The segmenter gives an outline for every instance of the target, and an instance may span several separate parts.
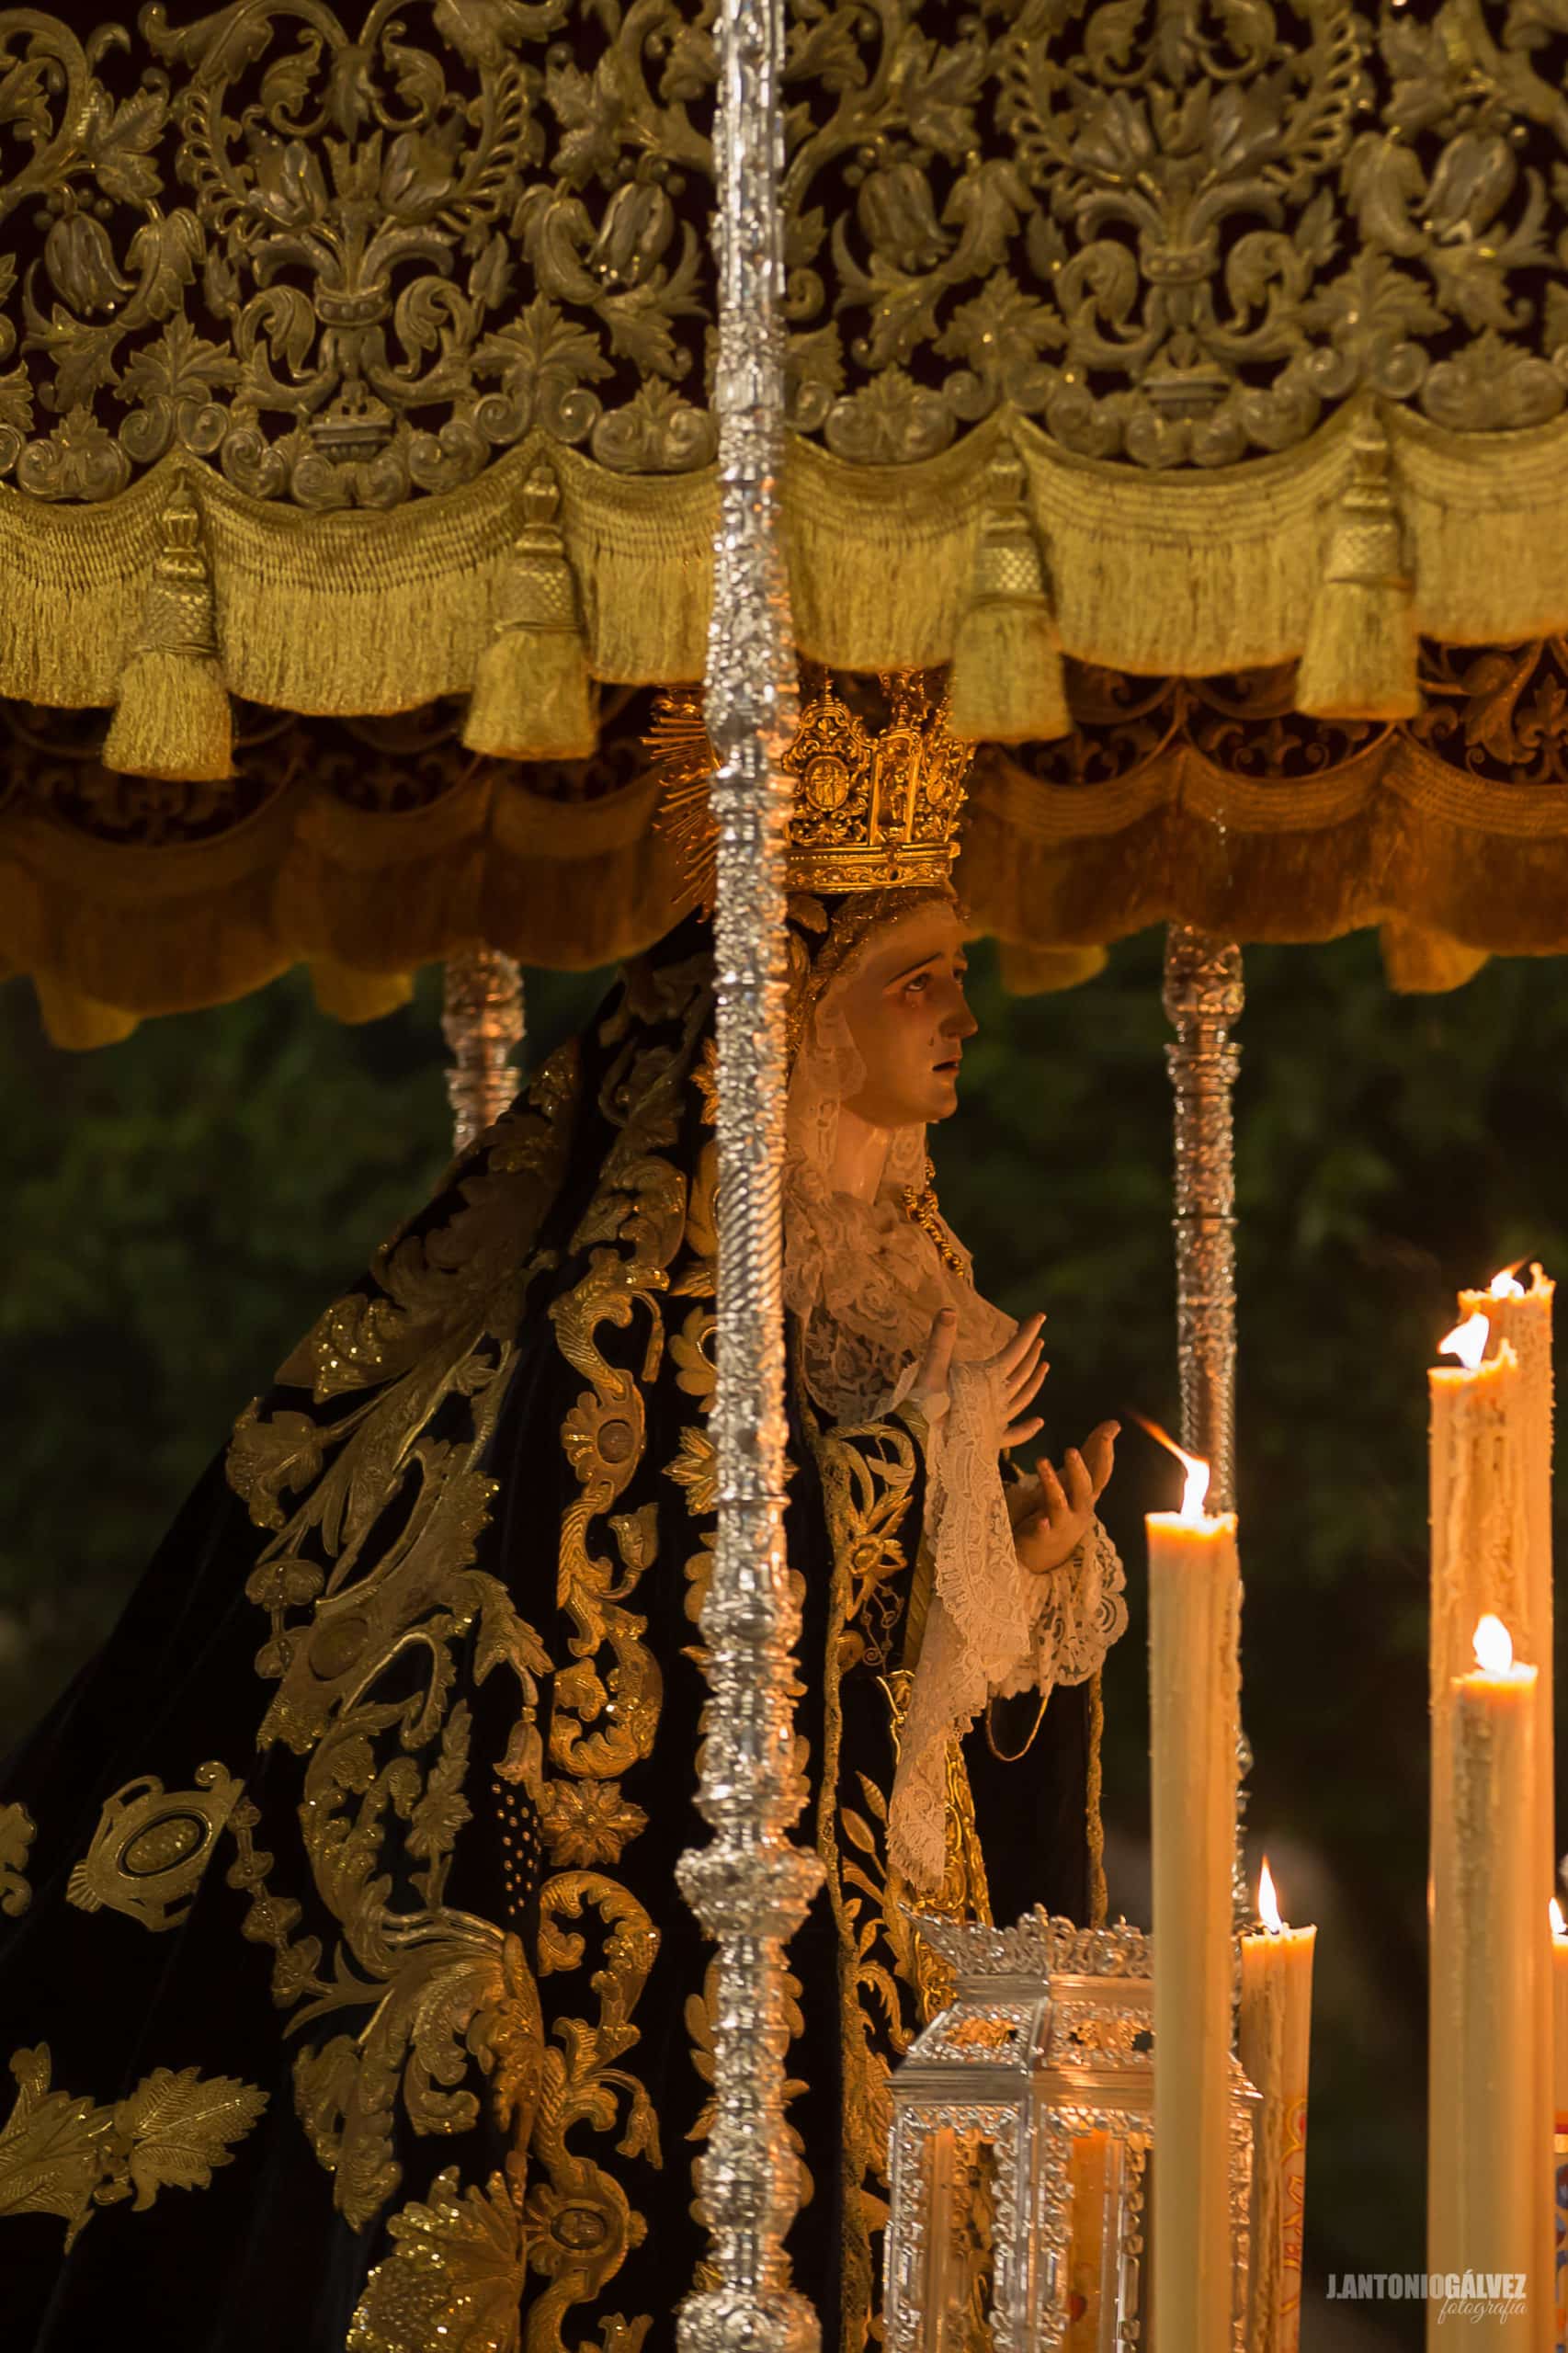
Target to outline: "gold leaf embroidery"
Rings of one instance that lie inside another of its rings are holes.
[[[371,1961],[370,1982],[358,1983],[340,1961],[340,1984],[317,1990],[293,2023],[300,2027],[339,2006],[370,2006],[370,2022],[354,2035],[338,2035],[295,2061],[296,2106],[318,2156],[335,2174],[335,2202],[357,2229],[372,2221],[402,2177],[392,2154],[393,2115],[400,2092],[410,2124],[417,2133],[451,2133],[470,2130],[479,2117],[479,2095],[464,2082],[466,2058],[488,2079],[495,2120],[506,2131],[519,2112],[527,2127],[539,2079],[542,2037],[537,1994],[520,1939],[495,1925],[461,1913],[436,1909],[422,1923],[392,1924],[385,1949],[377,1949],[377,1927],[367,1906],[355,1955]]]
[[[827,1654],[824,1756],[816,1825],[838,1938],[840,2026],[844,2109],[841,2178],[845,2228],[842,2249],[840,2324],[844,2343],[860,2343],[876,2336],[873,2241],[887,2221],[887,2148],[891,2123],[890,2056],[907,2049],[915,2029],[916,1959],[898,1883],[885,1863],[887,1798],[868,1773],[857,1775],[865,1812],[846,1802],[839,1787],[843,1731],[842,1678],[847,1671],[879,1665],[899,1640],[906,1597],[896,1577],[907,1566],[903,1534],[914,1490],[917,1454],[910,1432],[898,1421],[821,1429],[807,1404],[807,1428],[821,1476],[833,1563],[833,1586]]]
[[[699,1400],[705,1411],[710,1410],[716,1385],[716,1367],[712,1353],[716,1332],[716,1316],[710,1309],[695,1306],[687,1315],[681,1329],[671,1340],[671,1355],[678,1367],[677,1386]]]
[[[686,1490],[690,1513],[695,1517],[706,1517],[714,1512],[717,1506],[717,1463],[713,1442],[707,1431],[687,1426],[680,1431],[678,1455],[666,1468],[666,1475]]]
[[[701,1054],[694,1069],[693,1077],[701,1102],[703,1120],[711,1128],[717,1128],[718,1109],[717,1040],[710,1039],[706,1041]]]
[[[204,1873],[215,1842],[240,1795],[243,1784],[214,1760],[197,1768],[195,1789],[168,1792],[154,1776],[134,1779],[107,1800],[86,1855],[73,1869],[66,1891],[69,1902],[85,1911],[118,1910],[154,1933],[176,1927],[188,1915],[191,1898]]]
[[[155,2070],[119,2103],[107,2107],[49,2086],[52,2063],[47,2045],[17,2051],[9,2063],[18,2089],[16,2104],[0,2135],[0,2214],[49,2211],[67,2222],[65,2247],[68,2252],[97,2208],[134,2196],[135,2211],[146,2211],[164,2187],[205,2188],[214,2169],[231,2160],[235,2144],[249,2132],[267,2105],[267,2094],[231,2077],[203,2078],[196,2068]]]
[[[624,1847],[646,1826],[648,1817],[642,1808],[623,1798],[620,1782],[555,1780],[545,1790],[540,1818],[552,1861],[558,1866],[589,1866],[619,1862]]]
[[[619,1126],[597,1190],[573,1237],[573,1249],[591,1248],[587,1272],[551,1310],[562,1355],[592,1386],[580,1393],[563,1423],[562,1443],[580,1491],[563,1515],[559,1552],[559,1597],[574,1628],[570,1647],[587,1672],[557,1674],[549,1759],[560,1773],[614,1779],[650,1754],[663,1700],[663,1676],[642,1638],[646,1624],[621,1598],[656,1557],[656,1512],[618,1513],[615,1509],[642,1462],[647,1433],[642,1390],[659,1371],[664,1329],[657,1294],[669,1289],[669,1267],[686,1235],[687,1199],[685,1176],[664,1154],[678,1136],[684,1087],[709,1006],[700,962],[666,972],[635,971],[629,975],[628,1006],[607,1025],[604,1041],[614,1044],[618,1022],[631,1009],[682,1024],[679,1046],[654,1045],[619,1056],[600,1090],[601,1108]],[[601,1325],[629,1331],[641,1317],[647,1323],[640,1373],[610,1362],[597,1343]],[[596,1523],[606,1519],[619,1556],[619,1568],[595,1546]]]
[[[0,1806],[0,1911],[12,1917],[20,1916],[30,1904],[32,1891],[25,1872],[31,1846],[37,1828],[26,1806],[18,1802]]]
[[[413,2200],[390,2218],[387,2227],[396,2251],[372,2269],[347,2334],[348,2353],[427,2353],[437,2344],[448,2353],[517,2353],[526,2258],[521,2204],[521,2160],[512,2159],[506,2176],[493,2174],[486,2188],[459,2191],[456,2166],[437,2175],[427,2201]]]
[[[527,2200],[529,2263],[550,2283],[528,2306],[527,2353],[552,2353],[561,2344],[561,2318],[573,2304],[595,2297],[646,2233],[645,2218],[634,2212],[619,2180],[589,2156],[568,2145],[567,2135],[578,2125],[602,2132],[620,2127],[618,2153],[662,2165],[657,2120],[641,2080],[615,2063],[640,2040],[631,2017],[657,1951],[659,1938],[645,1910],[625,1888],[602,1874],[573,1870],[551,1879],[540,1892],[539,1963],[541,1975],[577,1968],[585,1957],[585,1938],[562,1926],[592,1908],[607,1926],[603,1964],[589,1980],[600,2004],[597,2019],[559,2019],[546,2054],[532,2148],[549,2179],[532,2184]],[[617,2322],[623,2340],[638,2345],[645,2322]]]
[[[476,2121],[484,2086],[501,2129],[529,2130],[543,2045],[537,1992],[520,1942],[499,1925],[447,1906],[444,1894],[457,1840],[468,1819],[472,1711],[453,1695],[460,1664],[477,1684],[499,1669],[515,1680],[519,1699],[506,1756],[485,1763],[536,1801],[543,1781],[538,1688],[551,1661],[500,1581],[474,1564],[495,1484],[481,1469],[515,1358],[515,1336],[528,1284],[550,1258],[533,1250],[540,1221],[560,1187],[579,1080],[575,1046],[552,1058],[464,1174],[448,1222],[396,1235],[374,1264],[380,1297],[337,1302],[283,1369],[283,1379],[310,1389],[316,1413],[250,1411],[237,1431],[228,1473],[258,1523],[274,1533],[246,1588],[272,1621],[257,1670],[278,1683],[257,1739],[306,1757],[301,1820],[315,1892],[339,1930],[329,1965],[319,1936],[299,1936],[301,1904],[272,1888],[273,1858],[254,1847],[258,1811],[242,1800],[229,1819],[237,1851],[228,1881],[250,1895],[243,1933],[273,1948],[272,1992],[292,2034],[345,2010],[360,2015],[295,2060],[295,2104],[318,2158],[334,2173],[334,2203],[357,2228],[372,2221],[402,2178],[393,2141],[399,2107],[415,2133],[462,2132]],[[406,1881],[421,1902],[404,1910],[396,1893]]]

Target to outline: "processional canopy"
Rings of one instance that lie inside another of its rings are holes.
[[[1235,938],[1311,939],[1379,923],[1401,985],[1451,984],[1489,953],[1568,947],[1568,319],[1554,258],[1568,234],[1567,33],[1526,0],[1435,9],[1037,1],[972,17],[912,0],[874,11],[785,0],[782,537],[798,651],[833,676],[921,673],[944,681],[955,736],[975,743],[960,887],[1023,975],[1085,973],[1109,939],[1170,917]],[[57,1034],[79,1043],[123,1033],[140,1014],[218,1001],[308,959],[326,1003],[352,1017],[394,1003],[412,966],[479,938],[534,963],[596,965],[656,938],[680,879],[642,754],[653,695],[703,676],[721,482],[713,388],[716,50],[709,18],[680,7],[483,0],[306,19],[267,0],[146,11],[124,28],[17,10],[0,28],[0,197],[11,257],[0,263],[0,710],[11,736],[0,823],[0,968],[33,974]],[[833,799],[845,744],[812,754],[810,790]]]

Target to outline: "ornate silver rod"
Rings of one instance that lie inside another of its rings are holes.
[[[509,955],[478,945],[449,957],[444,967],[443,1031],[454,1059],[447,1073],[448,1090],[455,1119],[455,1149],[460,1153],[508,1108],[519,1082],[511,1058],[525,1031],[524,986],[520,966]]]
[[[1234,1508],[1236,1311],[1234,1253],[1235,1199],[1233,1094],[1241,1055],[1230,1034],[1244,1006],[1241,948],[1192,926],[1173,922],[1167,928],[1163,1004],[1176,1035],[1165,1052],[1175,1097],[1175,1213],[1182,1447],[1211,1463],[1209,1509],[1223,1512]],[[1238,1738],[1237,1847],[1232,1884],[1238,1928],[1254,1917],[1243,1846],[1251,1750],[1244,1731]]]
[[[1232,1091],[1239,1068],[1239,1051],[1229,1034],[1244,1004],[1240,949],[1191,926],[1172,923],[1166,936],[1164,1005],[1177,1038],[1165,1051],[1175,1096],[1175,1214],[1182,1446],[1211,1463],[1210,1509],[1228,1511],[1234,1504],[1234,1390],[1236,1347],[1234,1262],[1234,1182]]]
[[[677,2321],[682,2353],[807,2353],[820,2336],[812,2305],[791,2288],[783,2239],[799,2204],[799,2168],[788,2143],[784,2102],[787,2026],[784,1949],[822,1879],[819,1859],[788,1838],[806,1795],[792,1760],[791,1649],[799,1630],[784,1552],[785,1423],[779,1188],[786,1071],[782,857],[789,786],[779,763],[794,709],[793,647],[777,508],[783,437],[781,0],[722,0],[717,27],[720,82],[716,138],[721,503],[707,682],[707,723],[718,763],[711,793],[719,834],[715,943],[720,1217],[714,1431],[719,1503],[715,1566],[701,1620],[712,1707],[698,1801],[715,1837],[681,1859],[679,1883],[718,1946],[713,2126],[699,2168],[716,2283],[687,2297]]]

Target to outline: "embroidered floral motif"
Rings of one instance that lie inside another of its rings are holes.
[[[37,1828],[26,1806],[17,1802],[0,1806],[0,1910],[11,1917],[19,1916],[30,1904],[32,1891],[26,1875],[26,1866]]]
[[[48,2211],[66,2221],[65,2248],[68,2252],[97,2208],[128,2199],[142,2212],[165,2188],[205,2188],[215,2168],[225,2164],[268,2105],[266,2093],[230,2077],[203,2078],[196,2068],[154,2070],[119,2102],[106,2106],[51,2086],[51,2053],[42,2044],[14,2052],[9,2063],[17,2086],[17,2101],[0,2134],[0,2215]]]

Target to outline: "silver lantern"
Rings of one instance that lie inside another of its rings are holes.
[[[1087,1930],[1038,1910],[1006,1930],[921,1917],[915,1925],[956,1984],[952,1999],[919,2037],[892,2075],[892,2209],[887,2239],[886,2353],[1120,2353],[1136,2345],[1158,2353],[1145,2312],[1147,2190],[1153,2140],[1153,1988],[1150,1937],[1125,1925]],[[1231,2055],[1232,2353],[1244,2353],[1253,2143],[1258,2095]]]

